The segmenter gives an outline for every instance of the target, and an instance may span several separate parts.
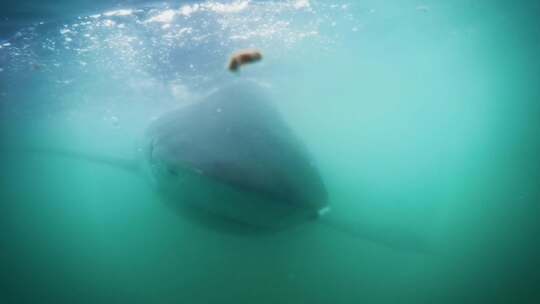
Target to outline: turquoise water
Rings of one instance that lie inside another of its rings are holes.
[[[33,17],[31,22],[3,36],[0,51],[0,145],[2,152],[0,182],[0,303],[537,303],[540,264],[538,239],[540,127],[540,59],[539,3],[461,1],[248,1],[133,4],[107,7],[72,9],[62,17]],[[27,147],[60,147],[125,158],[134,157],[145,127],[160,114],[188,103],[237,78],[253,81],[269,89],[279,111],[310,151],[325,181],[333,213],[357,223],[368,233],[356,238],[314,222],[267,235],[245,235],[213,230],[178,216],[140,175],[106,165],[24,151]],[[262,62],[244,68],[238,76],[224,69],[233,50],[256,46],[265,54]],[[429,250],[414,250],[419,237]]]

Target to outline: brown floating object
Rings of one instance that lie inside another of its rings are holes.
[[[233,72],[238,71],[238,70],[242,65],[256,62],[262,59],[262,54],[259,50],[253,49],[249,49],[245,50],[242,50],[237,52],[232,55],[229,61],[228,68],[229,70]]]

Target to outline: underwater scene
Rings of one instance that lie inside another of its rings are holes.
[[[540,28],[540,1],[393,0],[377,1],[316,0],[86,1],[18,1],[0,2],[0,303],[187,303],[191,304],[360,303],[540,303]]]

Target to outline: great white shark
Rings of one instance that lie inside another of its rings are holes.
[[[143,168],[156,188],[172,200],[215,216],[255,227],[274,229],[284,228],[318,216],[328,208],[328,195],[320,174],[304,145],[287,125],[262,88],[253,83],[239,82],[224,87],[198,102],[163,115],[148,127],[141,151]]]
[[[330,213],[329,197],[324,181],[306,146],[287,124],[273,103],[266,89],[252,82],[236,81],[213,92],[202,99],[162,115],[148,126],[139,147],[137,160],[129,160],[107,156],[91,155],[63,148],[33,149],[33,152],[85,160],[115,166],[146,175],[152,185],[166,200],[182,214],[215,228],[248,231],[272,231],[281,230],[309,222],[320,223],[346,234],[389,247],[419,252],[430,252],[431,248],[424,237],[414,233],[388,227],[380,227],[339,218]]]

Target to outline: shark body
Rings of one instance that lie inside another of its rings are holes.
[[[146,131],[142,155],[144,167],[155,187],[174,203],[216,217],[260,228],[278,229],[288,227],[316,217],[328,204],[327,192],[321,177],[304,145],[287,125],[262,88],[254,84],[241,82],[224,87],[198,102],[166,114],[154,121]]]

